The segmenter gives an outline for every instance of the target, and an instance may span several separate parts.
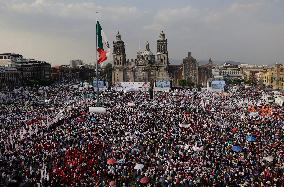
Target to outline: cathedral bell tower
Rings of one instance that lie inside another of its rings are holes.
[[[161,31],[159,38],[157,41],[157,60],[158,64],[167,66],[169,63],[168,55],[167,44],[167,40],[163,31]]]
[[[121,38],[121,36],[119,32],[118,32],[116,36],[116,41],[113,42],[113,66],[112,83],[114,84],[118,82],[124,82],[125,80],[125,72],[126,60],[125,45]]]
[[[159,38],[157,41],[157,60],[156,62],[158,67],[157,75],[156,79],[159,80],[169,80],[169,75],[168,70],[169,62],[168,53],[167,44],[168,46],[167,40],[163,31],[162,30],[159,36]]]

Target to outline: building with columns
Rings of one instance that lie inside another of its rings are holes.
[[[157,51],[155,55],[151,50],[149,44],[147,41],[144,51],[138,51],[136,59],[131,59],[126,60],[125,44],[122,40],[120,32],[118,32],[116,36],[116,41],[113,42],[113,64],[112,83],[115,84],[121,82],[153,82],[156,80],[169,80],[169,74],[168,70],[169,64],[169,60],[167,46],[167,40],[163,31],[159,34],[159,38],[157,41]]]

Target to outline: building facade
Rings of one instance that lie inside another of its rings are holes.
[[[256,65],[240,64],[241,72],[243,75],[245,81],[250,82],[254,84],[262,84],[261,76],[265,69],[267,69],[267,66],[261,65]]]
[[[182,74],[182,65],[169,65],[169,74],[172,86],[177,87],[175,86],[179,86],[179,81],[183,79]]]
[[[116,41],[113,42],[113,68],[112,83],[114,84],[118,82],[130,82],[130,80],[126,78],[127,74],[127,71],[129,71],[129,68],[127,64],[126,59],[125,45],[121,38],[121,34],[118,32],[116,36]]]
[[[0,54],[0,67],[15,67],[15,66],[17,62],[21,62],[23,60],[23,56],[19,54],[9,53],[2,53],[4,54]]]
[[[199,84],[198,83],[198,63],[196,59],[192,57],[191,52],[188,52],[188,56],[187,57],[183,59],[182,68],[183,69],[182,74],[183,79],[195,85]]]
[[[214,66],[213,63],[212,59],[210,58],[208,63],[204,65],[199,66],[198,69],[198,85],[203,86],[201,87],[206,87],[207,85],[208,80],[212,78],[213,78],[213,73],[212,71]]]
[[[0,54],[0,67],[11,68],[12,68],[18,72],[15,74],[21,74],[18,76],[14,76],[20,79],[18,82],[24,83],[31,80],[42,81],[46,81],[51,79],[51,65],[48,63],[44,61],[40,61],[32,59],[27,59],[23,58],[23,56],[19,54],[9,53],[2,53],[4,54]]]
[[[113,64],[112,83],[115,84],[121,82],[153,82],[156,80],[169,80],[169,71],[168,73],[169,62],[167,46],[167,40],[162,30],[157,41],[157,53],[155,54],[150,50],[150,46],[148,42],[146,44],[145,51],[138,51],[136,59],[126,60],[125,45],[121,38],[120,32],[116,36],[116,41],[113,42]]]
[[[3,88],[7,88],[19,86],[21,85],[21,75],[20,70],[19,72],[16,68],[10,67],[0,67],[0,89]]]
[[[221,66],[219,68],[220,76],[223,76],[225,80],[226,79],[243,79],[244,77],[242,73],[241,68],[237,65],[232,64],[227,62],[226,62]]]
[[[19,62],[16,63],[15,68],[17,68],[21,73],[23,81],[36,80],[41,81],[50,80],[51,78],[51,65],[48,63],[44,61],[30,60],[26,60],[24,59],[23,61]]]
[[[284,66],[281,64],[275,64],[275,65],[269,68],[265,69],[262,73],[261,77],[262,83],[266,86],[270,87],[274,89],[284,90]]]

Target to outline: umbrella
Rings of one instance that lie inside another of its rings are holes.
[[[113,158],[109,159],[107,161],[108,166],[109,165],[113,165],[117,163],[117,161]]]
[[[94,116],[92,119],[91,117],[91,122],[96,122],[96,118]]]
[[[264,157],[263,159],[269,162],[271,162],[275,159],[271,156],[266,156],[268,157]]]
[[[281,145],[281,144],[282,143],[278,142],[270,145],[273,147],[277,147]]]
[[[84,122],[86,120],[83,118],[79,118],[78,117],[77,122]]]
[[[87,113],[83,111],[82,113],[81,111],[81,115],[86,115]]]
[[[134,148],[131,150],[131,154],[136,153],[138,153],[140,150],[136,148]]]
[[[160,177],[159,181],[160,183],[164,183],[165,182],[165,178],[164,177]]]
[[[232,147],[232,150],[235,152],[241,152],[242,150],[243,149],[239,146],[236,146],[236,145]]]
[[[122,164],[126,163],[125,162],[125,159],[120,159],[120,161],[119,159],[117,163]]]
[[[133,107],[131,106],[135,106],[135,103],[131,102],[128,102],[128,106]]]
[[[232,128],[231,132],[232,131],[234,133],[236,133],[238,130],[238,128]]]
[[[246,138],[247,141],[250,142],[255,142],[256,141],[256,137],[252,135],[248,135]]]
[[[115,187],[116,185],[115,181],[111,181],[109,184],[110,187]]]
[[[184,115],[188,117],[190,114],[190,112],[186,111],[185,113],[184,111]]]
[[[183,128],[181,127],[185,128],[189,128],[190,126],[190,124],[184,124],[180,123],[179,126],[179,127]]]
[[[254,117],[258,116],[258,112],[251,112],[250,111],[249,116]]]
[[[192,147],[193,151],[202,151],[203,150],[203,146],[199,147],[198,146],[194,146]]]
[[[140,179],[140,183],[145,184],[146,184],[151,180],[147,177],[144,177]]]
[[[137,165],[133,168],[136,170],[141,170],[143,167],[144,169],[144,165],[142,164],[135,164]]]

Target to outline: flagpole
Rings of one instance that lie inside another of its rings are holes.
[[[97,53],[98,43],[97,45],[98,41],[97,42],[98,36],[97,38],[98,34],[97,36],[98,32],[98,26],[97,24],[98,20],[97,16],[98,12],[96,12],[96,62],[95,60],[96,66],[96,87],[97,91],[96,98],[96,105],[98,108],[99,104],[99,93],[98,78],[98,64]]]

